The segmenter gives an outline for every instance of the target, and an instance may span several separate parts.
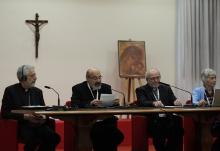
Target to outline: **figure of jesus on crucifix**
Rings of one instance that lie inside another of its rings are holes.
[[[37,12],[35,15],[35,20],[26,20],[26,23],[33,25],[35,28],[35,58],[38,58],[38,49],[40,37],[40,31],[39,33],[40,29],[40,28],[43,24],[48,23],[48,20],[41,20],[37,19],[39,18],[39,16]]]

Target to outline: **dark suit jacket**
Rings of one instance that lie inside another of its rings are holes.
[[[153,107],[153,101],[155,101],[155,98],[153,94],[153,88],[147,84],[143,86],[136,89],[136,91],[137,99],[140,104],[140,106]],[[176,100],[175,94],[174,96],[172,89],[168,86],[160,84],[158,88],[159,89],[160,99],[164,105],[169,106],[170,106],[174,105],[174,101]]]
[[[91,92],[87,84],[87,81],[85,81],[83,82],[78,84],[72,87],[72,94],[71,101],[72,107],[80,107],[78,108],[90,107],[90,103],[93,99],[94,100],[93,96],[94,95],[95,99],[96,98],[96,91],[91,91],[93,92],[93,95],[92,96]],[[103,83],[101,85],[101,89],[98,90],[98,94],[99,94],[98,98],[100,99],[100,95],[103,94],[110,94],[112,93],[111,86],[107,84]]]
[[[35,87],[31,88],[26,92],[24,88],[22,87],[20,83],[19,83],[9,86],[5,89],[2,101],[1,114],[3,118],[12,119],[16,119],[20,121],[24,120],[23,119],[23,115],[21,114],[19,114],[11,113],[11,110],[19,109],[21,106],[36,105],[45,105],[43,97],[42,90],[39,89]],[[30,100],[30,105],[29,103]]]

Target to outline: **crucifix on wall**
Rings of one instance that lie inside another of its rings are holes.
[[[40,37],[40,27],[44,24],[48,23],[48,20],[41,20],[37,19],[39,18],[39,16],[37,12],[35,15],[35,20],[26,20],[25,22],[34,26],[35,30],[35,58],[38,58],[38,49]]]

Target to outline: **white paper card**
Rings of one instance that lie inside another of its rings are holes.
[[[115,99],[116,101],[116,96],[113,94],[101,94],[100,99],[102,102],[102,106],[107,107],[113,106]]]

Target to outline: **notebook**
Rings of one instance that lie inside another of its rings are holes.
[[[220,89],[215,89],[215,92],[212,106],[215,107],[220,107]]]
[[[100,99],[102,102],[102,106],[105,107],[110,107],[114,105],[114,101],[116,100],[116,96],[113,94],[101,94]]]

